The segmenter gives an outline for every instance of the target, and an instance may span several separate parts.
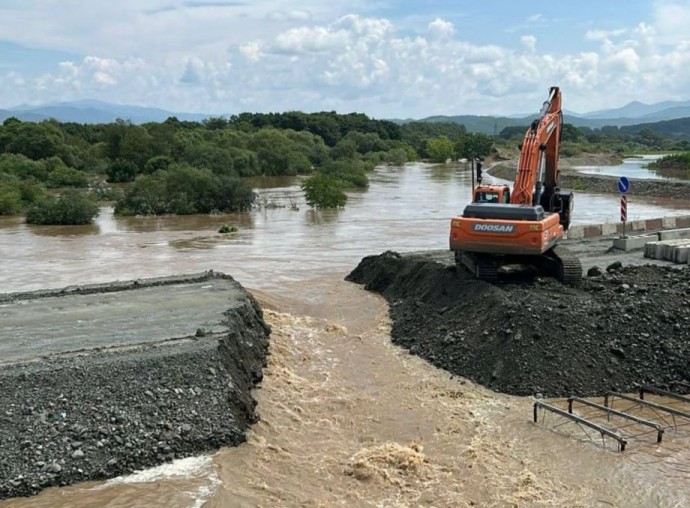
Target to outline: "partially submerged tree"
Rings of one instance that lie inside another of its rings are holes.
[[[329,209],[340,208],[344,206],[347,200],[347,195],[343,192],[344,185],[343,181],[332,175],[321,174],[317,174],[308,178],[301,186],[305,194],[306,201],[309,206],[319,209]]]

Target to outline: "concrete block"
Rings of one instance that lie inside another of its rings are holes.
[[[584,227],[580,226],[573,226],[568,229],[567,236],[570,239],[577,239],[584,238]]]
[[[665,248],[666,250],[667,245],[662,242],[658,242],[655,246],[654,249],[654,253],[653,258],[659,260],[663,260],[664,258]]]
[[[663,222],[661,218],[656,218],[654,219],[647,219],[645,222],[646,225],[645,228],[648,231],[652,231],[662,229],[662,224]]]
[[[675,249],[673,262],[681,264],[686,263],[690,264],[690,245],[685,245],[681,246],[677,246]]]
[[[586,225],[588,226],[584,226],[584,237],[587,238],[598,237],[602,236],[602,230],[601,225]]]
[[[607,223],[601,225],[601,231],[603,236],[607,236],[616,234],[617,232],[617,224],[615,223]]]
[[[638,220],[636,221],[632,221],[631,225],[628,227],[633,231],[644,231],[646,228],[646,221],[644,220]]]
[[[677,227],[676,222],[676,218],[674,217],[665,217],[663,218],[662,219],[662,228],[665,229],[674,229]]]
[[[690,228],[690,216],[682,216],[680,217],[676,217],[676,228]]]
[[[677,246],[675,244],[669,243],[665,243],[664,245],[663,243],[662,255],[661,259],[669,261],[673,261],[674,257],[674,253]]]
[[[626,251],[644,248],[646,244],[650,242],[654,242],[660,240],[657,234],[652,235],[634,236],[630,236],[626,238],[615,238],[613,241],[613,247]]]
[[[690,228],[685,229],[678,229],[663,231],[659,232],[660,240],[690,239]]]
[[[660,243],[657,241],[652,241],[647,243],[646,243],[644,247],[644,257],[653,259],[656,251],[656,245]]]

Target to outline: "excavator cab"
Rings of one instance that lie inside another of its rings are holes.
[[[481,185],[474,188],[473,201],[475,203],[492,203],[497,204],[501,203],[506,204],[510,202],[510,188],[506,185]]]

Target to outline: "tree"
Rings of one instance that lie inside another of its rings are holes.
[[[213,211],[230,212],[243,211],[250,208],[256,198],[250,186],[237,177],[215,174],[209,170],[196,168],[186,165],[173,165],[165,171],[159,171],[152,175],[140,175],[117,202],[115,206],[115,213],[122,215],[191,214],[208,213]]]
[[[509,139],[520,140],[524,138],[526,130],[529,127],[525,126],[507,126],[501,130],[498,136],[503,139]]]
[[[53,122],[40,122],[42,123],[24,122],[12,124],[8,127],[11,138],[5,148],[6,152],[21,154],[33,160],[45,159],[56,155],[64,142],[64,137],[61,131]]]
[[[568,123],[564,123],[561,133],[562,139],[563,141],[567,141],[576,142],[580,141],[582,137],[582,133],[572,124]]]
[[[94,218],[99,214],[99,209],[97,203],[85,193],[77,190],[70,190],[58,197],[48,197],[32,206],[27,212],[26,221],[30,224],[55,225],[80,225],[92,223]]]
[[[445,136],[440,136],[427,140],[425,150],[433,162],[441,162],[445,163],[448,159],[453,159],[455,155],[455,148],[452,141]]]
[[[149,159],[144,166],[143,174],[152,174],[158,171],[167,169],[173,162],[173,160],[171,157],[164,155],[157,155]]]
[[[84,172],[68,167],[64,164],[60,164],[56,168],[52,170],[48,177],[46,184],[49,187],[55,188],[64,187],[86,187],[88,184],[88,180],[87,176]]]
[[[484,157],[490,154],[493,146],[493,139],[488,135],[480,133],[469,133],[460,137],[456,143],[455,147],[457,151],[457,155],[462,158],[470,159],[480,157]]]
[[[340,208],[344,206],[347,200],[347,196],[343,191],[343,185],[342,181],[331,175],[317,174],[310,177],[302,183],[301,187],[305,194],[306,202],[310,207],[320,209],[327,209]]]
[[[34,161],[23,155],[7,153],[0,155],[0,174],[4,173],[18,177],[20,180],[35,179],[41,181],[45,181],[48,176],[48,169],[44,161]]]
[[[106,171],[108,178],[107,182],[114,183],[130,182],[134,180],[138,172],[138,167],[133,162],[125,160],[119,159],[111,163],[108,167]]]
[[[5,215],[14,215],[20,213],[22,210],[22,201],[18,183],[15,179],[7,179],[3,180],[0,180],[0,216]]]

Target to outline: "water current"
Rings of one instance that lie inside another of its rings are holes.
[[[261,421],[251,429],[246,444],[113,480],[48,490],[32,498],[4,501],[2,507],[287,506],[681,506],[690,505],[688,432],[657,446],[649,435],[624,455],[591,441],[576,429],[547,430],[530,422],[532,400],[501,395],[451,376],[392,345],[385,303],[381,298],[341,279],[363,256],[391,249],[402,251],[446,248],[449,217],[461,211],[469,197],[470,175],[465,168],[410,164],[403,168],[379,167],[372,175],[369,190],[350,194],[346,209],[319,213],[305,207],[296,178],[255,180],[261,209],[234,215],[119,219],[106,207],[93,227],[29,227],[19,218],[0,219],[0,286],[4,292],[215,269],[231,274],[252,291],[267,310],[267,319],[273,328],[270,362],[261,389],[257,391]],[[617,196],[578,194],[575,222],[593,223],[616,219]],[[646,199],[630,209],[633,216],[643,218],[690,213],[690,203]],[[236,224],[240,232],[220,236],[216,230],[224,223]]]

